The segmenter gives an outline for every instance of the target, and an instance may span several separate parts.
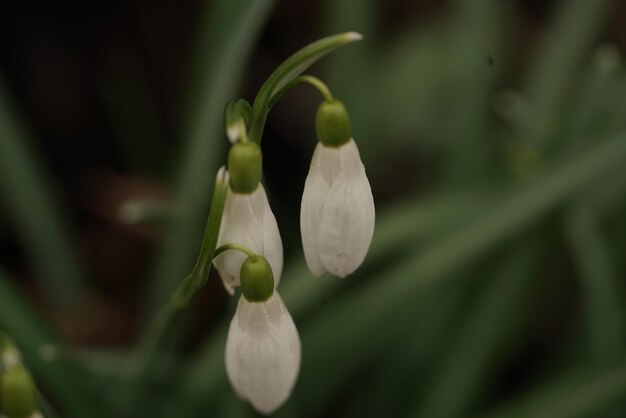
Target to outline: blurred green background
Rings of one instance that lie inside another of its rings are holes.
[[[138,345],[152,315],[190,270],[199,247],[216,169],[225,162],[227,145],[222,122],[225,103],[240,96],[252,101],[262,82],[281,61],[307,43],[333,33],[354,30],[364,34],[365,41],[341,48],[312,69],[347,106],[377,205],[377,225],[371,250],[363,266],[349,279],[311,278],[302,256],[298,218],[301,193],[315,143],[314,114],[321,97],[305,86],[287,94],[270,114],[263,141],[266,185],[285,245],[286,267],[279,289],[301,332],[303,359],[299,380],[289,402],[274,415],[281,417],[626,417],[626,314],[624,276],[626,259],[626,73],[621,58],[626,44],[626,3],[619,0],[394,0],[272,1],[268,0],[162,1],[87,3],[14,2],[4,7],[0,23],[0,327],[14,338],[41,391],[42,409],[50,417],[248,417],[256,413],[232,393],[222,365],[226,328],[235,308],[215,273],[162,344],[145,380],[136,381],[146,359]]]

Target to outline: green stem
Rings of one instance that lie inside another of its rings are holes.
[[[247,134],[247,129],[244,121],[240,120],[238,123],[238,129],[240,133],[239,136],[239,141],[243,143],[245,143],[249,141]]]
[[[249,123],[251,111],[251,106],[245,99],[239,99],[235,101],[231,100],[227,105],[225,111],[225,121],[226,133],[231,143],[237,141],[244,142],[248,142],[247,131],[247,124]]]
[[[140,362],[134,384],[129,393],[133,395],[129,400],[131,416],[136,416],[135,412],[139,411],[150,380],[150,371],[158,353],[170,331],[193,295],[206,283],[214,255],[219,234],[226,196],[228,189],[228,175],[225,168],[221,168],[217,175],[209,213],[199,255],[193,270],[180,284],[167,303],[159,310],[141,339],[137,349],[138,358]]]
[[[207,221],[199,255],[192,271],[183,281],[173,295],[170,302],[174,307],[183,308],[196,291],[206,283],[210,269],[218,239],[220,226],[228,187],[228,175],[225,169],[220,169],[217,176],[211,203],[211,207]]]
[[[235,250],[240,251],[250,257],[251,257],[255,255],[252,251],[245,247],[239,244],[233,243],[228,243],[230,244],[225,244],[216,249],[214,253],[213,258],[215,258],[222,253],[229,250]]]
[[[316,88],[322,95],[326,101],[332,101],[333,97],[331,92],[327,85],[319,79],[313,76],[309,75],[305,75],[297,77],[288,83],[272,96],[268,106],[270,109],[274,106],[277,101],[281,99],[283,95],[294,87],[300,84],[308,84]]]
[[[259,90],[252,107],[251,117],[249,129],[249,139],[258,143],[261,141],[261,135],[267,118],[267,114],[269,110],[269,105],[276,93],[280,92],[283,87],[297,77],[311,65],[324,56],[339,47],[352,42],[363,39],[361,35],[355,32],[348,32],[321,39],[306,46],[295,53],[286,60],[271,74]]]

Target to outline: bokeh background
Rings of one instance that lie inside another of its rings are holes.
[[[232,393],[222,366],[226,329],[235,307],[214,273],[159,349],[147,379],[135,379],[145,357],[138,345],[153,314],[190,270],[199,249],[215,173],[224,162],[228,144],[223,131],[223,109],[228,100],[243,97],[252,101],[260,85],[279,63],[306,43],[330,34],[352,30],[364,33],[365,41],[342,48],[311,68],[347,106],[377,204],[377,226],[371,250],[363,266],[349,279],[311,278],[302,256],[298,218],[301,193],[315,143],[314,114],[320,95],[304,85],[290,92],[272,109],[263,139],[265,182],[285,245],[286,267],[279,289],[301,332],[303,359],[300,377],[290,401],[274,415],[282,417],[626,417],[626,313],[624,280],[626,244],[626,75],[621,59],[626,45],[626,3],[619,0],[396,0],[272,1],[268,0],[154,1],[88,3],[31,1],[5,4],[0,23],[0,327],[15,340],[40,389],[45,414],[60,417],[248,417],[256,413]]]

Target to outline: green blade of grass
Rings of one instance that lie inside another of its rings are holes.
[[[33,374],[35,380],[55,402],[63,416],[74,418],[95,417],[101,417],[100,412],[94,404],[92,399],[87,397],[85,392],[86,382],[79,375],[77,369],[61,355],[51,359],[42,354],[43,347],[56,347],[55,338],[45,324],[37,318],[4,272],[0,269],[0,294],[4,298],[0,306],[0,328],[7,332],[14,341],[23,355],[26,364]]]
[[[211,181],[222,159],[224,146],[227,142],[222,129],[224,107],[235,91],[247,57],[274,2],[270,0],[218,0],[207,7],[199,23],[201,30],[197,39],[190,92],[186,106],[186,117],[183,123],[182,137],[183,151],[176,189],[176,199],[177,211],[168,229],[166,238],[156,260],[153,279],[146,300],[148,314],[162,304],[191,269],[194,257],[201,240],[202,228],[211,195]]]
[[[15,111],[3,78],[0,73],[0,196],[14,221],[17,233],[34,269],[35,277],[41,285],[44,294],[58,309],[69,309],[77,307],[83,290],[81,274],[78,261],[67,232],[66,222],[61,215],[62,210],[52,191],[53,187],[48,180],[50,176],[43,167],[43,163],[32,148],[32,142],[27,131],[19,120],[19,113]],[[0,303],[3,303],[3,296],[0,292]]]
[[[614,119],[621,118],[621,111],[623,107],[625,90],[621,79],[619,50],[612,46],[603,46],[596,49],[594,59],[589,63],[588,67],[578,82],[580,86],[579,92],[568,107],[564,119],[568,121],[562,136],[557,139],[563,144],[564,151],[570,155],[577,152],[586,145],[586,141],[593,135],[607,136],[620,131],[615,129]]]
[[[593,416],[595,412],[600,412],[611,405],[623,400],[626,396],[626,364],[622,363],[618,366],[602,372],[579,370],[562,377],[556,378],[516,400],[512,401],[494,411],[483,416],[487,418],[573,418]]]
[[[610,365],[624,356],[624,336],[625,324],[618,278],[613,270],[606,245],[599,230],[597,219],[587,205],[580,203],[568,215],[565,226],[569,243],[575,256],[574,260],[578,268],[578,276],[584,299],[588,330],[590,351],[596,365]]]
[[[610,1],[606,0],[589,1],[585,0],[563,0],[555,11],[552,26],[546,34],[529,71],[525,90],[535,116],[539,122],[539,138],[532,138],[542,143],[554,129],[560,112],[560,107],[567,93],[574,74],[573,70],[587,52],[598,35],[603,21],[607,17]]]
[[[353,402],[347,404],[348,410],[346,416],[370,417],[393,416],[406,416],[407,404],[415,399],[415,387],[426,388],[431,382],[423,377],[432,367],[432,363],[438,359],[441,349],[456,331],[456,323],[464,317],[466,309],[465,302],[472,291],[474,286],[473,279],[476,274],[473,270],[467,280],[447,284],[436,289],[425,298],[415,301],[416,309],[412,312],[410,327],[401,338],[397,339],[378,355],[377,360],[370,362],[374,369],[368,382],[360,380],[361,390],[355,392]]]
[[[497,359],[507,339],[516,338],[516,317],[520,310],[520,304],[528,301],[528,294],[533,280],[533,272],[536,268],[542,246],[534,241],[521,244],[507,257],[498,266],[491,281],[475,302],[466,317],[457,337],[445,348],[446,352],[440,361],[433,380],[427,385],[425,394],[416,402],[412,416],[441,418],[467,416],[470,409],[483,393],[490,373],[499,366]]]
[[[444,180],[454,183],[473,184],[477,178],[484,178],[488,169],[493,166],[493,156],[489,154],[493,147],[484,146],[491,133],[489,129],[492,92],[500,66],[500,60],[504,37],[501,35],[508,28],[506,16],[504,12],[504,2],[479,0],[463,0],[454,2],[454,14],[448,30],[450,36],[447,42],[445,62],[452,70],[451,79],[445,88],[455,92],[446,116],[447,120],[441,128],[445,133],[445,154]],[[491,59],[494,64],[488,64]]]

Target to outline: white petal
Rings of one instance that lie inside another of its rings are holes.
[[[277,288],[278,285],[282,276],[283,262],[283,247],[276,219],[268,203],[267,205],[266,203],[263,218],[263,231],[262,235],[263,239],[263,256],[267,259],[271,266],[274,277],[274,288]]]
[[[240,135],[239,127],[235,123],[231,126],[227,127],[226,132],[228,138],[230,143],[233,144],[239,139]]]
[[[271,209],[263,186],[260,183],[258,188],[251,194],[241,194],[235,193],[228,189],[218,241],[218,246],[229,243],[234,243],[242,245],[254,252],[267,258],[273,270],[275,281],[275,287],[279,283],[283,264],[282,242],[276,221]],[[240,268],[246,256],[242,252],[230,250],[221,254],[214,259],[214,264],[220,275],[227,291],[233,295],[233,288],[240,286]]]
[[[312,169],[314,165],[322,176],[329,188],[333,185],[337,178],[342,175],[364,171],[357,145],[353,139],[339,147],[327,147],[318,142],[312,161]]]
[[[218,269],[215,260],[214,263],[216,265],[216,269],[219,275],[226,290],[231,296],[234,295],[234,290],[235,286],[241,285],[237,278],[234,277],[225,272],[225,270]]]
[[[323,205],[330,189],[327,181],[322,174],[322,160],[328,160],[328,156],[324,147],[319,142],[313,156],[309,172],[305,182],[301,205],[300,223],[301,229],[301,235],[304,253],[307,264],[312,274],[317,277],[325,273],[326,270],[322,263],[319,253],[319,228],[321,220]]]
[[[355,142],[351,140],[339,148],[326,147],[319,143],[312,159],[311,168],[305,184],[301,210],[301,225],[303,245],[308,266],[312,273],[317,276],[327,272],[342,278],[354,271],[363,261],[369,248],[373,234],[375,215],[374,204],[370,186]]]
[[[362,176],[354,174],[339,177],[335,183],[324,206],[320,226],[320,251],[322,262],[327,271],[339,277],[344,277],[352,273],[363,261],[367,253],[373,236],[375,213],[373,199],[369,183],[363,171]]]
[[[227,375],[236,393],[242,398],[250,401],[256,410],[265,414],[270,414],[283,404],[288,398],[293,388],[299,372],[301,353],[300,340],[295,326],[291,317],[277,292],[264,303],[250,303],[242,296],[239,301],[235,315],[230,325],[227,338],[225,359]]]
[[[324,205],[320,227],[320,251],[323,264],[330,273],[342,277],[352,273],[363,262],[372,240],[375,220],[375,209],[371,189],[355,142],[352,140],[340,148],[340,174],[335,181]]]

